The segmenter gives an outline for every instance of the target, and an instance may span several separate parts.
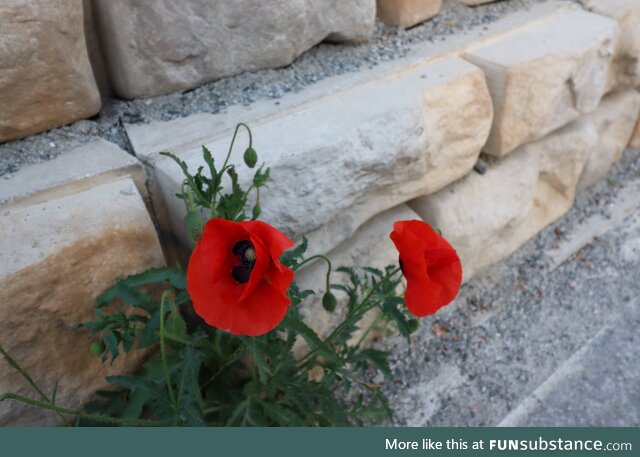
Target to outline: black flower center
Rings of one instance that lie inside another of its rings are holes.
[[[251,273],[256,261],[256,252],[253,244],[248,240],[240,240],[232,247],[232,253],[238,257],[239,265],[233,267],[231,274],[234,280],[241,284],[245,283],[249,280]]]

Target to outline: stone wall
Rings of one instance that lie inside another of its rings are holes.
[[[62,0],[54,5],[43,0],[6,0],[0,7],[3,31],[0,35],[0,100],[7,102],[0,105],[0,143],[20,138],[95,115],[100,109],[100,94],[129,99],[152,96],[196,88],[202,84],[245,71],[286,66],[308,49],[322,41],[352,44],[368,41],[373,31],[376,15],[387,25],[405,28],[414,26],[437,15],[444,0],[276,0],[269,2],[257,0],[199,0],[142,2],[134,0]],[[484,0],[464,3],[471,4],[488,3]],[[633,48],[630,40],[626,48]]]
[[[273,182],[261,198],[265,220],[297,239],[306,234],[313,252],[327,253],[340,264],[384,266],[398,261],[388,236],[395,218],[422,218],[440,229],[462,256],[465,281],[512,252],[571,208],[576,193],[603,177],[626,148],[640,145],[640,127],[639,28],[640,0],[592,1],[585,2],[585,9],[569,3],[544,3],[438,44],[420,43],[408,56],[361,71],[328,78],[300,92],[283,96],[277,105],[265,99],[247,106],[233,106],[219,114],[199,114],[171,121],[124,125],[135,157],[106,141],[97,141],[41,164],[25,167],[9,179],[0,180],[0,308],[6,341],[0,341],[42,381],[60,380],[59,401],[75,407],[102,386],[107,371],[134,369],[142,356],[136,353],[116,367],[102,367],[88,354],[86,336],[73,328],[88,316],[94,298],[116,278],[164,263],[162,247],[172,263],[178,250],[190,248],[182,227],[185,206],[175,197],[183,177],[174,162],[157,154],[169,149],[193,168],[203,164],[199,146],[206,145],[216,158],[224,156],[236,122],[248,122],[259,157],[272,167]],[[123,41],[138,46],[139,65],[127,69],[113,89],[134,96],[151,89],[174,90],[255,65],[257,60],[238,60],[238,69],[213,77],[207,62],[220,50],[206,45],[211,37],[203,37],[203,53],[172,54],[165,43],[145,39],[140,23],[165,24],[173,4],[162,2],[167,17],[138,14],[128,1],[93,2],[99,41],[113,33],[106,60],[124,57]],[[372,24],[374,2],[353,2],[352,10],[321,18],[298,11],[280,11],[302,21],[311,35],[292,44],[287,55],[290,60],[319,39],[358,40],[370,32],[368,24],[356,33],[349,21]],[[54,423],[55,417],[7,403],[0,405],[0,423]],[[316,302],[305,303],[309,323],[322,331],[330,322]],[[20,382],[5,365],[0,366],[0,391],[24,389]],[[117,37],[110,9],[127,12],[129,30]],[[72,100],[91,101],[98,90],[79,83],[72,87],[85,93],[64,95]],[[320,287],[313,264],[301,272],[299,280],[307,285]],[[14,0],[3,7],[11,18],[26,14]],[[63,342],[67,350],[52,357],[48,350],[52,338]],[[219,20],[234,24],[234,10],[221,10]],[[135,75],[155,71],[164,76],[150,82]],[[85,50],[73,55],[83,60],[72,68],[89,66]],[[189,63],[198,61],[202,74],[185,71]],[[169,27],[180,27],[186,17],[179,14]],[[69,45],[77,44],[79,33],[68,32]],[[37,67],[45,57],[21,61]],[[414,7],[416,3],[397,1],[393,5]],[[231,159],[240,164],[242,146]],[[65,1],[71,11],[82,2]],[[28,10],[34,18],[46,10]],[[159,46],[147,55],[144,46]],[[339,2],[323,2],[337,10]],[[108,74],[119,68],[109,63]],[[158,61],[144,57],[163,55]]]

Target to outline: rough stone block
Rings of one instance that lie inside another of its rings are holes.
[[[488,134],[492,116],[492,106],[482,72],[476,67],[460,59],[447,59],[412,67],[385,78],[309,102],[291,111],[277,114],[252,123],[254,143],[261,160],[271,167],[272,182],[260,196],[264,219],[294,237],[307,234],[314,252],[327,252],[353,234],[359,226],[374,215],[417,196],[433,192],[463,176],[471,169]],[[184,204],[175,197],[183,178],[181,171],[172,160],[161,159],[154,162],[156,190],[151,193],[157,211],[165,215],[179,239],[187,240],[183,225]],[[229,132],[202,140],[219,162],[224,159],[230,140]],[[194,170],[203,163],[201,148],[192,146],[178,154]],[[144,131],[162,131],[163,138],[171,128],[170,123],[152,126]],[[246,167],[239,167],[240,180],[247,184],[251,176]],[[242,163],[242,146],[232,154],[231,163]],[[180,122],[172,137],[179,137],[182,130],[189,127]],[[168,149],[159,146],[158,151]]]
[[[532,208],[532,198],[536,185],[539,169],[538,161],[531,155],[514,153],[489,168],[484,176],[472,173],[461,180],[430,196],[420,198],[409,202],[409,206],[434,227],[438,228],[456,249],[463,265],[463,277],[465,281],[474,276],[477,271],[505,257],[517,248],[519,242],[510,236],[504,236],[523,224]]]
[[[421,23],[437,15],[442,5],[442,0],[377,0],[377,15],[386,25],[407,28]]]
[[[640,148],[640,116],[639,118],[635,128],[634,132],[629,143],[628,147],[633,149]]]
[[[541,138],[550,132],[563,126],[596,108],[605,91],[608,71],[617,37],[618,27],[616,22],[603,16],[582,11],[574,11],[551,17],[547,20],[529,25],[467,49],[465,58],[481,67],[485,71],[495,110],[495,121],[484,152],[498,156],[507,154],[522,144]]]
[[[134,157],[128,154],[113,143],[100,139],[65,153],[49,161],[24,167],[7,179],[0,179],[0,205],[32,204],[46,201],[86,189],[127,175],[133,179],[139,192],[146,197],[145,176],[141,163]]]
[[[456,0],[459,2],[468,6],[474,6],[489,3],[496,1],[497,0]]]
[[[633,135],[640,109],[640,93],[634,90],[628,90],[611,94],[604,98],[598,109],[583,121],[591,123],[598,131],[598,142],[590,148],[587,161],[579,183],[579,189],[584,189],[606,175],[610,167],[619,160]]]
[[[10,208],[0,207],[0,336],[2,345],[31,375],[48,392],[58,380],[57,404],[76,408],[87,401],[96,390],[107,387],[104,376],[135,369],[142,355],[134,353],[116,361],[113,365],[103,364],[89,352],[88,332],[77,330],[75,326],[93,317],[93,304],[96,297],[117,279],[165,263],[153,225],[133,182],[129,179],[123,179],[72,195],[32,205]],[[43,425],[57,423],[57,416],[49,412],[7,401],[0,404],[0,424],[22,425],[33,424]],[[29,397],[35,396],[24,380],[4,361],[0,366],[0,392],[13,391]]]
[[[373,31],[375,16],[375,0],[281,0],[266,2],[259,0],[188,0],[177,3],[170,0],[159,0],[152,2],[125,0],[94,1],[93,5],[98,24],[111,82],[117,95],[127,98],[149,96],[196,87],[201,84],[244,71],[285,66],[311,47],[324,40],[340,42],[359,42],[367,40]]]
[[[98,112],[101,106],[100,97],[89,61],[84,37],[82,0],[62,0],[54,2],[21,0],[5,0],[0,5],[1,28],[0,43],[0,142],[12,140],[91,116]]]
[[[458,251],[463,265],[464,281],[468,280],[484,268],[508,256],[526,241],[565,213],[573,203],[577,186],[589,151],[598,141],[598,132],[593,123],[578,121],[538,141],[525,145],[504,158],[494,160],[484,175],[473,173],[433,195],[413,200],[409,204],[423,219],[442,230],[443,234]]]
[[[620,29],[620,34],[609,76],[608,89],[624,87],[635,87],[640,88],[640,0],[586,0],[585,6],[594,12],[608,16],[618,21]]]

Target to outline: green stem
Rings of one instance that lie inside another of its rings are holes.
[[[173,409],[176,410],[177,406],[176,401],[173,390],[167,363],[166,351],[165,344],[164,321],[164,308],[166,300],[170,293],[170,291],[165,291],[162,295],[161,299],[160,308],[160,348],[162,365],[165,381],[171,402]]]
[[[326,282],[326,292],[330,292],[330,279],[332,271],[332,264],[329,258],[323,255],[315,255],[306,259],[297,265],[291,268],[295,272],[304,265],[312,261],[317,259],[321,259],[325,261],[327,265]]]
[[[223,173],[228,163],[229,158],[230,158],[234,143],[240,127],[244,127],[247,131],[249,136],[249,146],[247,147],[252,147],[252,134],[250,128],[246,124],[242,123],[238,123],[235,128],[231,143],[226,157],[220,172],[221,175]]]
[[[345,329],[367,312],[374,307],[367,304],[367,303],[378,287],[399,272],[402,269],[398,268],[387,274],[378,282],[373,286],[361,302],[343,322],[337,326],[331,334],[317,347],[312,350],[300,359],[298,367],[303,368],[310,358],[318,352],[321,348],[325,347]]]
[[[201,386],[201,389],[204,389],[212,382],[227,368],[232,364],[237,361],[239,357],[244,351],[243,347],[239,347],[234,353],[231,358],[224,363],[212,377]]]
[[[204,346],[196,344],[191,341],[174,335],[170,333],[165,332],[163,336],[164,336],[165,339],[181,344],[193,347],[204,347]]]
[[[110,423],[120,425],[158,426],[163,423],[159,421],[137,419],[117,418],[102,415],[86,413],[82,411],[61,407],[51,404],[31,399],[15,393],[6,393],[4,394],[0,394],[0,402],[9,399],[15,400],[29,405],[56,412],[60,415],[65,414],[88,420]]]
[[[48,403],[52,405],[54,404],[53,402],[43,391],[35,382],[31,376],[6,352],[2,345],[0,345],[0,354],[2,354],[9,365],[18,371],[19,373],[36,392]],[[59,414],[60,418],[64,421],[66,425],[72,425],[63,416]]]
[[[382,312],[380,312],[359,339],[357,343],[355,344],[354,348],[358,348],[381,319],[383,315]]]
[[[240,127],[244,127],[247,131],[249,136],[249,147],[253,146],[252,145],[252,134],[250,128],[246,124],[242,123],[238,123],[235,128],[231,143],[223,164],[215,178],[216,187],[220,185],[231,155],[236,138]],[[217,192],[212,197],[210,209],[212,212],[212,217],[217,217]]]

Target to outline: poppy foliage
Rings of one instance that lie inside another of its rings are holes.
[[[439,234],[425,222],[416,220],[395,221],[393,231],[390,236],[398,251],[401,269],[407,281],[407,289],[405,295],[405,302],[408,309],[414,316],[421,317],[433,314],[453,300],[459,291],[462,278],[462,269],[460,260],[454,248]]]
[[[279,262],[279,256],[293,245],[292,241],[272,226],[261,221],[249,221],[237,222],[215,218],[208,221],[190,259],[187,272],[187,289],[192,301],[195,312],[211,326],[237,335],[257,336],[269,332],[282,321],[290,303],[287,291],[294,277],[293,272]]]

